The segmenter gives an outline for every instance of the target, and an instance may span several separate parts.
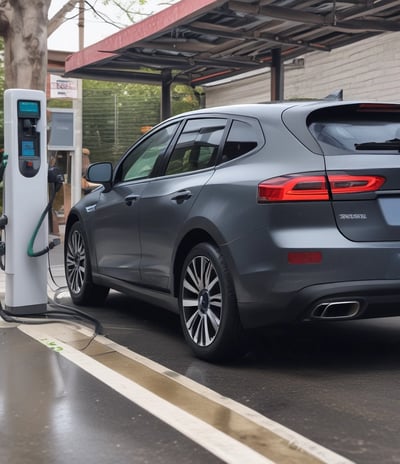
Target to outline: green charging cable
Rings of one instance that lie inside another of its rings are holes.
[[[34,252],[34,244],[39,231],[47,215],[51,210],[56,194],[61,187],[64,179],[62,175],[57,168],[52,168],[49,171],[49,181],[54,184],[54,189],[47,205],[40,217],[36,227],[32,235],[28,245],[27,252],[28,256],[33,257],[38,257],[43,255],[49,252],[55,246],[60,243],[59,239],[55,239],[50,242],[48,246],[43,249],[39,251]]]
[[[56,245],[51,241],[48,246],[41,250],[36,252],[33,249],[36,238],[40,228],[49,211],[51,210],[52,204],[52,200],[55,198],[52,198],[41,215],[37,225],[33,233],[29,242],[27,252],[28,256],[33,257],[38,257],[50,252],[48,251]]]

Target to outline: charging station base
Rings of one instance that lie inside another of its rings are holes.
[[[36,315],[44,313],[47,311],[47,304],[35,304],[33,305],[29,305],[14,307],[12,307],[5,305],[5,310],[12,315],[17,316],[21,316]]]

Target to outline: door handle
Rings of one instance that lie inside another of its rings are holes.
[[[191,198],[192,194],[190,190],[180,190],[182,191],[175,192],[171,198],[171,200],[175,201],[178,203],[180,203]]]
[[[131,206],[133,202],[138,200],[140,197],[140,195],[134,194],[130,194],[132,195],[127,195],[124,199],[125,202],[127,206]]]

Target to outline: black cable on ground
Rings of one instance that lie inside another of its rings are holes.
[[[6,322],[31,325],[37,325],[63,322],[74,323],[79,323],[93,328],[95,335],[103,334],[103,328],[100,322],[94,318],[74,308],[70,308],[64,305],[62,310],[51,310],[40,313],[24,313],[16,315],[4,309],[0,302],[0,315]]]
[[[57,296],[68,287],[59,287],[55,292],[54,299],[48,298],[48,306],[61,309],[54,309],[38,313],[22,313],[17,315],[5,310],[0,301],[0,316],[7,322],[36,325],[63,322],[76,323],[80,322],[84,325],[92,327],[95,335],[104,335],[104,330],[102,324],[97,319],[82,311],[72,306],[60,303]],[[57,285],[54,280],[52,281]]]
[[[54,293],[54,299],[48,298],[48,306],[57,309],[53,309],[39,313],[24,313],[16,315],[3,308],[0,301],[0,315],[6,322],[13,323],[35,325],[56,323],[65,322],[73,324],[74,323],[79,323],[91,327],[94,331],[94,337],[97,335],[104,335],[104,330],[102,324],[95,318],[84,312],[79,310],[72,306],[61,303],[58,298],[59,294],[68,287],[60,287],[55,281],[51,269],[50,261],[49,259],[48,270],[52,280],[57,289]]]

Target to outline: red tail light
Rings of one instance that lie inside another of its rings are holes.
[[[380,176],[339,175],[316,175],[302,174],[300,175],[288,175],[265,180],[258,185],[258,202],[262,203],[267,202],[292,201],[314,201],[329,200],[331,191],[333,195],[341,194],[362,193],[376,191],[383,185],[386,179]]]

